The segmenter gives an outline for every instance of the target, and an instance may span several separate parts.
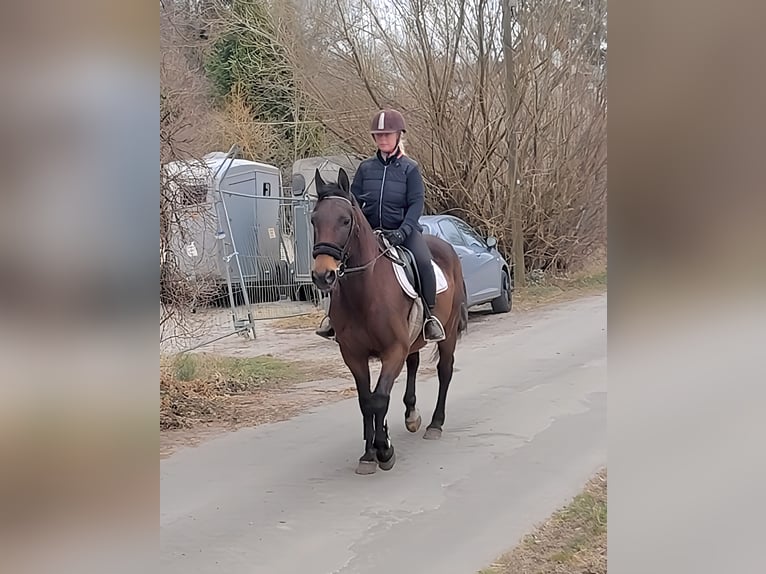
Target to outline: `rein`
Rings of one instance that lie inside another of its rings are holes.
[[[341,262],[337,274],[339,280],[345,276],[363,272],[375,264],[381,257],[385,255],[387,250],[382,249],[379,244],[380,253],[370,261],[360,266],[354,267],[347,267],[348,260],[350,255],[349,248],[352,236],[358,226],[356,218],[356,214],[352,208],[352,223],[350,231],[342,248],[335,244],[326,242],[322,242],[315,244],[312,255],[315,259],[318,254],[328,255]],[[334,196],[329,196],[322,199],[336,199],[344,201],[353,208],[353,203],[344,197]]]
[[[373,259],[364,265],[350,268],[346,267],[344,262],[342,260],[338,273],[338,277],[341,278],[347,275],[358,273],[363,271],[367,269],[376,263],[378,259],[385,255],[386,251],[382,251]]]

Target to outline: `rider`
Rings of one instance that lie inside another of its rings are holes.
[[[406,132],[405,121],[401,113],[393,109],[383,109],[372,117],[370,132],[378,148],[375,155],[363,161],[356,171],[351,189],[365,216],[373,229],[381,229],[391,245],[403,245],[412,252],[417,266],[421,285],[421,292],[427,306],[424,336],[426,341],[442,341],[445,337],[444,328],[437,317],[432,313],[436,303],[436,281],[430,251],[424,239],[419,221],[424,209],[424,186],[418,163],[403,154],[400,135]],[[327,338],[335,336],[329,317],[325,317],[316,333]]]

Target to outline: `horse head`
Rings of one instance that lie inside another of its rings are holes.
[[[314,231],[314,238],[312,280],[317,287],[324,292],[330,291],[342,275],[351,257],[357,254],[353,252],[358,241],[360,228],[367,224],[358,208],[358,204],[350,191],[349,179],[345,171],[340,167],[338,174],[337,182],[324,182],[318,169],[314,172],[318,200],[312,212],[311,219]]]

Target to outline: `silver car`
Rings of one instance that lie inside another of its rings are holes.
[[[494,237],[483,238],[469,225],[460,218],[447,215],[431,215],[422,217],[419,221],[423,227],[423,233],[438,236],[452,245],[461,261],[468,299],[468,308],[490,302],[494,313],[505,313],[511,311],[513,286],[511,267],[496,249],[497,241]]]

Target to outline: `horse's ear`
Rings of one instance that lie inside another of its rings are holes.
[[[326,184],[322,178],[318,167],[315,172],[315,177],[314,177],[317,195],[320,198],[326,194]]]
[[[349,195],[349,191],[350,187],[349,180],[347,174],[343,168],[339,168],[338,177],[338,184],[341,189],[344,193],[344,194]]]

